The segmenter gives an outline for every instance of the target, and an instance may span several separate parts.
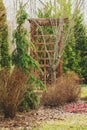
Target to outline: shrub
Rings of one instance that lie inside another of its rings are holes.
[[[31,109],[38,109],[40,104],[40,96],[42,92],[42,90],[44,90],[46,86],[41,82],[43,81],[38,80],[33,76],[29,78],[28,83],[28,87],[25,92],[24,95],[24,96],[19,106],[19,111],[29,111]]]
[[[39,107],[40,101],[40,97],[39,99],[38,93],[37,95],[33,88],[28,88],[24,95],[24,97],[19,107],[19,111],[23,112],[21,111],[27,111],[27,112],[31,109],[38,109]]]
[[[41,99],[41,103],[44,105],[50,105],[52,106],[61,105],[68,102],[77,101],[79,99],[80,95],[80,90],[81,90],[79,82],[77,82],[77,77],[79,80],[79,76],[78,78],[77,74],[70,72],[72,73],[68,72],[70,73],[67,73],[63,76],[57,79],[56,83],[54,84],[49,85],[47,91],[48,92],[44,92]]]
[[[28,32],[24,26],[25,21],[26,21],[28,16],[25,10],[23,5],[21,4],[20,3],[20,8],[18,12],[17,13],[17,27],[14,32],[13,35],[13,43],[16,44],[16,48],[13,53],[12,56],[12,60],[11,58],[12,63],[14,66],[12,70],[8,71],[7,66],[2,66],[2,68],[0,68],[0,102],[2,106],[3,111],[5,116],[5,118],[14,118],[17,111],[18,107],[20,103],[23,98],[25,92],[28,88],[31,82],[33,82],[32,85],[35,85],[36,89],[38,86],[43,88],[45,87],[41,81],[37,80],[35,76],[33,74],[33,68],[38,70],[39,72],[40,70],[40,68],[38,62],[34,59],[32,57],[29,53],[28,51],[28,47],[30,50],[31,46],[33,49],[33,46],[31,42],[29,41],[28,36],[29,38]],[[4,58],[3,61],[4,63]]]
[[[78,76],[78,74],[73,71],[67,71],[65,74],[65,76],[71,77],[73,80],[79,84],[80,83],[82,83],[82,79]]]

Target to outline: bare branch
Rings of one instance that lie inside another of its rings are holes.
[[[41,0],[39,0],[40,2],[43,6],[48,6]]]

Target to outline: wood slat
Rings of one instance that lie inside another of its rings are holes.
[[[59,17],[58,19],[52,18],[35,18],[37,19],[32,18],[28,20],[31,24],[32,23],[37,26],[56,26],[57,25],[58,26],[60,21]],[[67,23],[68,21],[68,19],[66,18],[64,18],[62,19],[64,23]]]
[[[49,45],[54,45],[54,42],[45,42],[47,43],[40,42],[39,44],[39,42],[35,44],[40,45],[46,45],[44,44]]]
[[[36,52],[44,52],[45,54],[46,50],[39,50]],[[48,50],[49,53],[53,53],[55,51],[53,50]]]
[[[49,58],[44,58],[38,57],[39,60],[45,60],[43,59],[48,60],[49,60]],[[54,59],[52,58],[50,59],[52,60]]]
[[[47,64],[40,64],[40,67],[51,67]]]

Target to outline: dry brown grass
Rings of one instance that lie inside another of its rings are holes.
[[[71,72],[67,73],[63,76],[57,79],[56,83],[54,84],[49,85],[47,89],[47,92],[44,92],[41,99],[41,103],[44,105],[50,105],[52,106],[61,105],[68,102],[77,101],[80,96],[80,92],[81,90],[79,82],[76,81],[79,81],[79,78],[77,74],[73,73],[69,73]]]
[[[0,99],[4,113],[6,118],[11,117],[12,119],[15,115],[19,105],[22,99],[26,89],[26,83],[29,77],[27,74],[23,73],[20,69],[16,68],[14,68],[11,74],[6,71],[8,70],[2,70],[0,73]]]

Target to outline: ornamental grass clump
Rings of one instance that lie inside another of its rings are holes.
[[[41,103],[44,105],[56,106],[65,104],[66,103],[70,102],[77,101],[80,97],[81,88],[79,82],[77,82],[77,77],[76,75],[78,74],[75,74],[75,77],[73,73],[73,76],[71,72],[71,74],[69,73],[67,73],[63,76],[58,78],[56,82],[56,83],[49,85],[46,92],[44,92],[41,99]],[[79,80],[79,77],[78,78]]]
[[[28,75],[24,73],[18,68],[14,68],[14,69],[10,75],[7,74],[7,70],[2,70],[0,73],[0,85],[1,83],[0,90],[0,100],[2,105],[3,111],[5,115],[5,118],[14,118],[15,115],[18,108],[19,104],[21,101],[23,97],[24,93],[26,89],[26,83],[29,77]]]

